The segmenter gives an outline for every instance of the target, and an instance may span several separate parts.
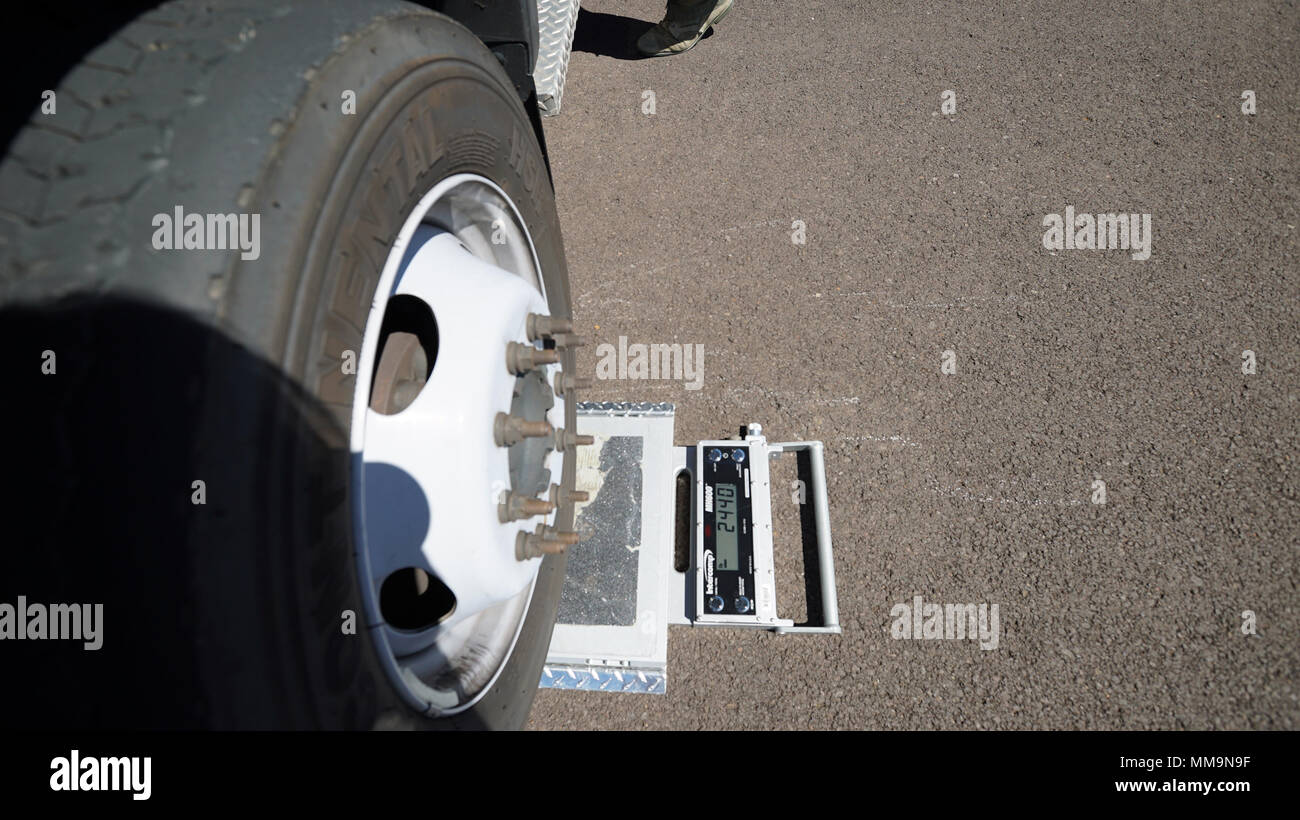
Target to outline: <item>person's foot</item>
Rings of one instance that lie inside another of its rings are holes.
[[[638,51],[647,56],[664,56],[680,53],[690,49],[730,10],[734,0],[669,0],[664,20],[640,37],[637,42]]]

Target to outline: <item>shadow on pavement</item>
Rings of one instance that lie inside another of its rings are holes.
[[[656,24],[618,15],[580,9],[573,44],[573,50],[619,59],[630,60],[647,59],[635,47],[636,40]]]

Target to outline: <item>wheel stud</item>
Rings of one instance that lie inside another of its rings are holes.
[[[530,421],[509,415],[503,412],[498,412],[495,418],[494,427],[494,437],[498,446],[512,446],[525,438],[534,437],[549,437],[555,434],[555,430],[547,421]]]
[[[558,507],[567,502],[581,503],[589,500],[589,493],[585,491],[580,491],[576,490],[566,491],[561,488],[559,484],[550,484],[549,498],[551,503]]]
[[[560,333],[571,333],[573,329],[572,320],[559,318],[538,314],[528,314],[526,321],[526,330],[528,338],[532,341],[537,341]]]
[[[516,556],[518,560],[525,560],[547,554],[562,554],[568,546],[578,543],[580,537],[578,533],[570,531],[561,531],[544,524],[539,524],[533,534],[520,531],[516,539]]]
[[[590,389],[593,383],[591,378],[566,375],[562,371],[557,371],[553,379],[554,388],[556,395],[562,397],[567,389],[582,390]]]
[[[589,435],[582,435],[566,431],[562,428],[559,428],[554,431],[554,449],[559,450],[563,450],[570,446],[586,446],[594,444],[594,437]]]
[[[529,518],[538,515],[545,515],[555,511],[556,505],[551,501],[527,496],[519,493],[512,492],[498,506],[499,519],[502,523]]]
[[[571,333],[564,333],[555,335],[554,340],[557,348],[571,348],[583,346],[587,343],[586,337]]]

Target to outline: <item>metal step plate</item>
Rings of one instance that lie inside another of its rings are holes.
[[[539,51],[533,75],[539,106],[543,116],[553,116],[559,113],[581,0],[538,0]]]
[[[576,489],[590,494],[576,509],[575,527],[583,540],[569,549],[565,582],[557,620],[540,685],[545,688],[661,693],[666,691],[667,638],[675,513],[675,456],[673,444],[674,405],[657,403],[579,403],[579,431],[596,439],[593,445],[578,448]]]

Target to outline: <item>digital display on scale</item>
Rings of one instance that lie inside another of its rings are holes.
[[[716,566],[718,570],[739,570],[739,554],[737,532],[737,488],[735,484],[716,484],[715,498],[716,502]]]
[[[753,507],[750,498],[748,448],[731,445],[726,448],[707,446],[698,453],[702,490],[699,496],[700,531],[698,588],[701,613],[720,616],[752,616],[755,608]]]

